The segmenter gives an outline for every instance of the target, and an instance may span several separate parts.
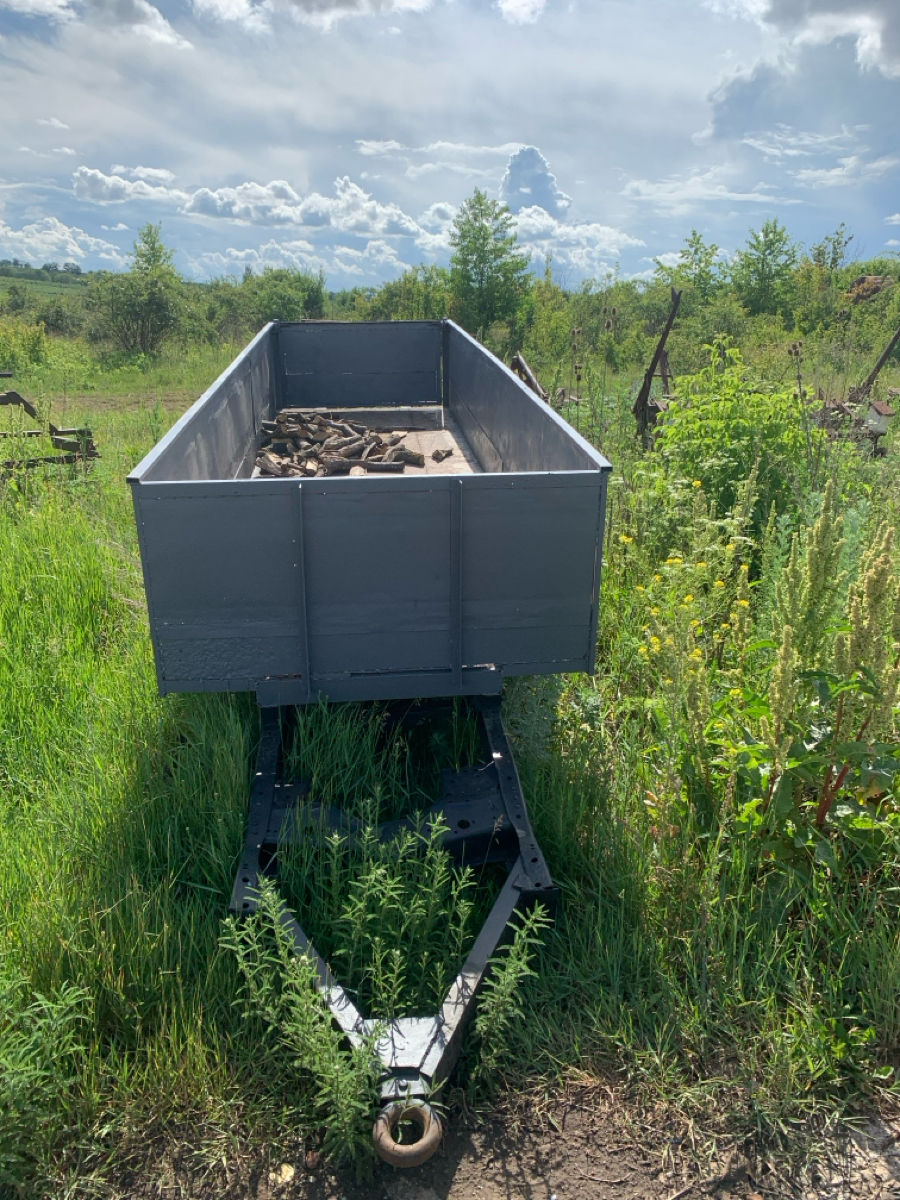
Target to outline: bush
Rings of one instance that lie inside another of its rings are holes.
[[[739,485],[757,469],[756,529],[761,528],[773,504],[780,514],[792,506],[802,509],[802,497],[816,481],[828,441],[823,430],[814,427],[804,403],[793,391],[768,391],[749,382],[740,351],[721,340],[710,347],[711,364],[697,374],[679,380],[677,398],[672,401],[657,435],[656,447],[669,475],[683,480],[701,480],[704,492],[721,515],[735,505]]]
[[[44,326],[13,317],[0,317],[0,370],[9,370],[17,373],[45,361],[48,353],[48,340]]]

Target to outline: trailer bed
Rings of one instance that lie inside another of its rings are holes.
[[[278,322],[268,325],[130,475],[160,691],[253,691],[263,705],[499,693],[507,675],[593,670],[609,462],[492,355],[450,321],[374,323]],[[416,431],[424,454],[431,439],[455,437],[454,454],[443,463],[390,475],[252,478],[262,422],[291,407],[350,414],[361,424]]]

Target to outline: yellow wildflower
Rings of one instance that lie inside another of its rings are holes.
[[[650,614],[657,617],[660,613],[660,609],[655,606],[650,609]]]
[[[692,660],[697,661],[702,660],[702,651],[698,648],[693,649],[688,657]]]
[[[737,605],[741,607],[747,608],[750,604],[749,600],[741,598],[736,601]]]
[[[720,579],[716,579],[714,582],[714,587],[719,588],[725,588],[725,582]]]
[[[641,585],[636,585],[635,588],[636,591],[642,593],[645,591],[645,587]]]
[[[694,594],[689,593],[684,596],[684,604],[691,604],[694,600]]]
[[[648,651],[647,647],[642,645],[638,647],[638,652],[642,657],[646,657],[648,655]]]
[[[699,561],[695,564],[698,569],[702,569],[707,567],[707,561]]]
[[[633,537],[625,534],[619,534],[619,540],[621,544],[626,545],[633,543],[634,539]]]
[[[702,487],[702,481],[698,479],[694,479],[692,483],[693,488],[698,488]]]

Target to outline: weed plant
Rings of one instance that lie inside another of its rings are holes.
[[[406,731],[382,706],[349,705],[315,706],[299,713],[288,759],[288,771],[308,784],[308,797],[294,817],[294,839],[279,851],[279,877],[283,891],[316,946],[367,1017],[430,1015],[438,1010],[502,883],[501,874],[480,863],[457,867],[442,846],[446,826],[440,819],[429,824],[424,814],[440,797],[441,770],[458,770],[464,763],[475,762],[481,749],[476,721],[457,704],[446,718],[419,721]],[[410,815],[413,823],[383,841],[378,834],[381,823]]]

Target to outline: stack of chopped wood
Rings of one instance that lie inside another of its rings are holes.
[[[403,432],[379,433],[358,422],[328,418],[320,414],[296,408],[284,408],[277,413],[274,421],[263,421],[261,442],[255,466],[261,475],[315,477],[369,473],[402,473],[406,465],[424,467],[424,455],[405,446]],[[453,451],[434,451],[433,457],[440,460]]]

